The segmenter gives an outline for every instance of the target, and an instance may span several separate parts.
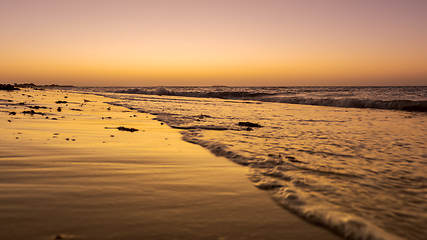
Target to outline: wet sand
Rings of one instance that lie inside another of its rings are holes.
[[[207,149],[182,141],[179,131],[152,120],[153,116],[106,104],[110,99],[97,96],[56,91],[21,90],[12,92],[0,91],[0,98],[0,234],[1,239],[199,239],[340,239],[335,235],[320,227],[308,223],[275,204],[266,193],[254,187],[247,177],[247,169],[224,158],[214,156]],[[118,130],[120,126],[139,129],[133,132]]]

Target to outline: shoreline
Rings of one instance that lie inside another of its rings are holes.
[[[101,96],[58,91],[25,89],[8,93],[1,90],[0,115],[2,135],[0,139],[0,191],[0,205],[3,213],[0,217],[0,237],[7,239],[52,239],[59,237],[66,239],[284,239],[341,239],[334,234],[318,226],[310,224],[275,204],[266,192],[257,189],[247,177],[247,169],[223,157],[216,157],[206,149],[182,140],[179,131],[155,121],[151,115],[104,103],[110,99]],[[138,129],[134,132],[118,130],[120,126]],[[8,115],[13,111],[17,115]]]

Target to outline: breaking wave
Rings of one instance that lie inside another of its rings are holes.
[[[173,87],[167,88],[162,86],[155,88],[132,88],[115,90],[116,93],[138,94],[157,95],[183,96],[188,97],[214,98],[258,101],[297,104],[354,108],[367,108],[408,111],[423,112],[427,112],[427,101],[424,97],[426,94],[426,88],[418,87],[421,97],[417,99],[400,99],[393,91],[401,90],[396,88],[387,88],[393,90],[388,94],[384,95],[385,89],[381,89],[381,94],[375,94],[376,87],[372,89],[375,91],[366,97],[366,92],[361,91],[356,93],[348,91],[344,93],[332,88],[327,89],[323,88],[317,92],[307,92],[302,89],[290,91],[286,88],[286,92],[283,88],[236,88],[225,87],[217,88]],[[385,99],[378,99],[380,97]]]
[[[345,212],[334,206],[323,201],[319,202],[319,198],[313,197],[313,192],[321,191],[326,192],[330,190],[334,186],[322,186],[315,183],[311,183],[309,179],[302,177],[302,178],[286,173],[295,170],[307,170],[324,174],[321,171],[304,166],[298,166],[305,163],[288,156],[270,155],[267,159],[253,158],[247,157],[232,151],[225,145],[211,141],[202,140],[202,134],[198,131],[188,131],[182,132],[184,141],[200,145],[208,149],[217,156],[225,157],[240,165],[249,166],[251,169],[249,178],[254,182],[255,186],[263,190],[270,191],[274,200],[283,207],[313,223],[321,225],[338,233],[346,239],[361,240],[401,240],[403,239],[385,231],[367,220],[350,213]],[[360,177],[356,175],[349,175],[332,171],[327,174],[332,175],[343,176],[353,178]],[[301,187],[311,190],[302,192]]]

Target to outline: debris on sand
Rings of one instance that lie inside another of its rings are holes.
[[[239,122],[238,125],[241,126],[252,127],[250,128],[256,127],[258,128],[263,127],[257,123],[245,122]]]
[[[29,108],[38,110],[39,109],[47,109],[47,107],[43,106],[26,106]]]
[[[54,102],[57,104],[65,104],[69,102],[65,101],[59,101],[61,100]]]
[[[137,129],[133,128],[129,128],[122,126],[115,128],[109,127],[105,127],[105,129],[117,129],[121,131],[127,131],[131,132],[140,131]]]
[[[116,128],[121,131],[126,131],[133,132],[138,131],[138,129],[132,128],[128,128],[121,126]]]
[[[16,112],[9,112],[9,115],[16,115]]]
[[[36,112],[33,110],[30,111],[23,111],[22,114],[28,114],[32,115],[37,114],[42,115],[42,116],[46,114],[40,112]]]

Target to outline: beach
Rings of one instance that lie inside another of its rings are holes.
[[[183,141],[179,131],[153,119],[152,115],[105,103],[113,101],[105,97],[57,90],[42,90],[25,89],[17,91],[0,91],[0,108],[1,133],[0,140],[0,239],[303,239],[340,239],[336,235],[318,226],[309,223],[277,205],[267,193],[256,188],[247,177],[248,169],[225,158],[215,156],[205,148]]]

